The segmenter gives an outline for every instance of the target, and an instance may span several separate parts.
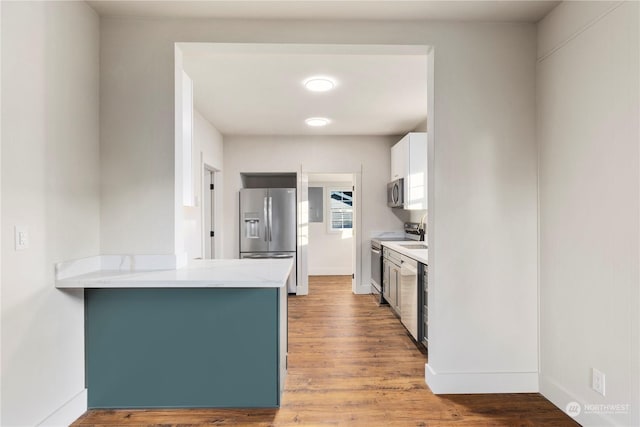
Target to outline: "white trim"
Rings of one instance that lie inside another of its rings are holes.
[[[358,295],[362,295],[371,294],[372,292],[372,288],[370,284],[356,284],[356,288],[353,290],[354,294]]]
[[[2,178],[1,170],[2,134],[2,122],[0,119],[0,188],[2,188],[1,184]],[[2,331],[1,333],[2,328],[0,328],[0,366],[2,366]],[[0,385],[0,423],[2,419],[2,388]],[[1,28],[2,26],[2,3],[0,0],[0,34],[2,34]],[[0,83],[0,111],[2,111],[2,86]],[[2,55],[0,55],[0,81],[2,81]],[[0,198],[0,224],[2,224],[1,217],[2,219],[2,198]],[[2,250],[0,245],[0,273],[2,270]],[[3,307],[2,303],[1,290],[0,293],[0,308]],[[4,317],[4,311],[0,309],[0,316]],[[2,241],[2,232],[0,226],[0,241]]]
[[[417,55],[425,53],[426,48],[428,52],[429,45],[419,44],[334,44],[312,43],[232,43],[200,42],[176,42],[175,45],[188,55],[196,55],[205,52],[244,54],[338,54],[397,55]]]
[[[348,269],[348,271],[343,268],[333,267],[321,267],[313,270],[309,270],[308,276],[350,276],[354,273]]]
[[[297,278],[296,283],[296,295],[308,295],[309,291],[308,275],[308,241],[309,237],[308,216],[308,173],[304,171],[304,166],[301,164],[299,169],[296,173],[296,182],[297,186],[296,191],[296,213],[297,217],[296,224],[297,229],[296,246],[296,274]]]
[[[527,393],[538,392],[538,372],[485,372],[477,373],[473,372],[469,373],[438,373],[433,370],[429,364],[425,364],[425,380],[428,386],[434,394],[459,394],[482,393]]]
[[[37,425],[51,427],[58,426],[65,427],[70,425],[86,412],[88,408],[87,399],[87,389],[85,388],[57,409]]]
[[[436,128],[435,93],[435,51],[434,47],[428,47],[427,52],[427,166],[427,230],[425,238],[428,248],[428,254],[429,262],[427,274],[428,286],[428,320],[429,328],[428,333],[429,337],[430,355],[433,359],[437,359],[438,337],[440,326],[436,320],[439,313],[437,301],[438,295],[438,285],[435,274],[438,267],[436,262],[437,246],[435,238],[437,231],[437,206],[435,198],[437,178],[435,172],[437,153]]]
[[[360,171],[352,174],[352,185],[354,189],[353,195],[355,199],[353,217],[353,250],[352,255],[354,259],[352,263],[354,270],[354,278],[352,281],[352,291],[356,294],[371,294],[370,284],[368,281],[363,283],[363,277],[369,277],[369,271],[366,276],[363,273],[363,237],[363,210],[362,205],[363,199],[362,194],[363,182],[362,184],[363,169],[363,165],[360,163]],[[369,251],[369,245],[367,241],[367,255]]]
[[[182,67],[180,84],[182,85],[181,98],[181,108],[182,132],[181,145],[182,155],[181,159],[182,163],[181,173],[182,191],[182,206],[195,207],[194,181],[193,177],[194,173],[193,160],[194,136],[194,120],[193,81]],[[186,121],[185,116],[189,119],[189,123],[185,126]]]

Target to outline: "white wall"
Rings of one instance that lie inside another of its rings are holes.
[[[433,118],[429,125],[430,146],[429,177],[429,299],[430,345],[427,382],[433,392],[444,393],[538,391],[536,231],[537,227],[535,121],[535,27],[527,25],[461,25],[449,28],[444,39],[435,39],[435,106]]]
[[[537,81],[540,191],[540,391],[563,410],[571,400],[583,404],[630,404],[629,411],[619,414],[586,414],[585,408],[576,419],[583,425],[640,425],[639,286],[640,153],[639,60],[639,4],[635,2],[564,2],[539,24],[538,75]],[[606,397],[600,396],[590,388],[592,367],[606,374]]]
[[[332,189],[350,188],[354,185],[350,182],[320,182],[309,180],[309,187],[323,187],[323,222],[309,222],[308,268],[309,275],[351,275],[354,271],[352,265],[352,255],[353,245],[352,234],[350,230],[346,232],[328,232],[328,225],[329,216],[328,211],[328,192]],[[397,227],[396,223],[392,226]]]
[[[185,248],[189,259],[201,258],[203,253],[202,238],[203,232],[202,228],[203,220],[202,214],[203,202],[203,169],[205,165],[216,169],[216,179],[219,190],[216,195],[217,199],[214,204],[214,217],[218,223],[213,226],[217,231],[215,253],[220,255],[224,233],[221,225],[222,215],[222,197],[220,197],[222,185],[223,153],[223,137],[215,127],[203,117],[199,111],[194,109],[193,178],[196,198],[196,205],[192,207],[184,207],[183,213]]]
[[[117,21],[100,19],[100,117],[101,253],[106,254],[173,254],[175,250],[175,237],[174,122],[174,38],[161,40],[157,34],[147,32],[147,26],[131,19],[123,30]]]
[[[132,251],[170,253],[174,250],[173,208],[174,204],[174,41],[301,43],[414,44],[435,46],[435,110],[428,127],[435,143],[430,190],[439,204],[430,206],[430,257],[436,261],[430,270],[432,343],[429,361],[432,388],[459,392],[518,389],[537,390],[537,283],[535,101],[536,26],[529,24],[418,22],[378,22],[268,21],[110,18],[101,20],[101,92],[103,195],[103,252]],[[385,229],[401,221],[384,208],[386,171],[370,177],[362,176],[364,191],[371,185],[372,196],[364,202],[365,231]],[[225,161],[225,189],[237,188],[237,181]],[[289,167],[256,146],[274,170]],[[225,215],[236,211],[235,195],[226,193]],[[236,256],[235,245],[225,242],[225,256]],[[359,164],[367,162],[368,149],[357,152]],[[303,159],[313,157],[311,151],[295,148]],[[369,257],[363,256],[363,272],[368,272]],[[507,383],[499,373],[514,374]],[[244,164],[254,170],[256,159]],[[224,219],[236,226],[234,217]]]
[[[99,155],[98,132],[99,19],[92,9],[83,2],[2,2],[2,286],[1,320],[2,328],[2,425],[68,424],[84,412],[87,403],[84,388],[84,309],[82,292],[64,292],[54,288],[54,262],[99,254]],[[29,249],[18,252],[14,251],[13,225],[27,225],[30,234]]]

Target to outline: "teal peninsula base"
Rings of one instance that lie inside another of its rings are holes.
[[[285,287],[257,288],[214,288],[107,288],[85,290],[86,378],[89,408],[268,407],[279,407],[286,372],[287,326],[287,296]]]

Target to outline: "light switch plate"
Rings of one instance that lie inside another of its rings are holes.
[[[603,396],[605,396],[605,374],[597,369],[593,368],[592,371],[592,389]]]
[[[28,228],[25,226],[14,226],[15,234],[15,251],[22,251],[28,249],[29,245],[29,237]]]

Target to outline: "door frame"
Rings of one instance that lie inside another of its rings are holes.
[[[337,171],[308,171],[302,165],[298,175],[299,193],[304,185],[308,190],[308,176],[315,174],[347,174],[352,176],[353,194],[354,198],[353,211],[352,246],[352,292],[355,294],[371,294],[371,288],[370,283],[362,284],[362,250],[362,234],[361,230],[362,218],[362,199],[361,195],[362,187],[362,165],[360,165],[360,169],[356,171],[341,172]],[[299,290],[298,295],[308,295],[308,289],[307,247],[309,242],[309,236],[308,229],[309,225],[308,216],[308,193],[306,199],[303,194],[299,194],[300,203],[301,208],[299,214],[299,265],[303,270],[298,269],[299,280],[298,287],[301,283],[305,283]]]
[[[201,188],[202,192],[201,197],[202,202],[200,211],[201,215],[201,243],[202,259],[209,259],[205,257],[206,251],[206,238],[212,239],[211,244],[212,259],[216,259],[221,257],[220,242],[221,235],[218,231],[220,228],[221,215],[216,215],[216,212],[220,212],[219,205],[220,201],[219,192],[220,185],[219,180],[219,170],[204,162],[201,155],[201,166],[200,170]],[[213,230],[205,230],[205,203],[207,199],[206,192],[211,190],[205,186],[205,173],[212,173],[214,189],[211,196],[211,223]],[[213,238],[207,235],[211,231],[216,232]]]

